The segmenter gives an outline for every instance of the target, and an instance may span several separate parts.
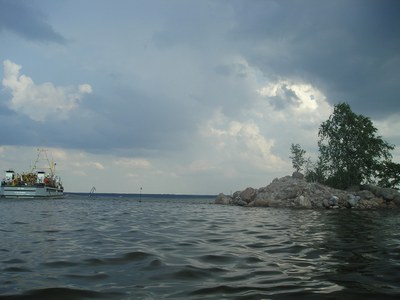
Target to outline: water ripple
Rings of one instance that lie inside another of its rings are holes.
[[[185,200],[147,199],[140,202],[117,198],[90,200],[78,197],[54,201],[0,201],[1,238],[0,263],[0,299],[164,299],[288,299],[300,297],[310,299],[382,299],[394,299],[400,297],[400,225],[400,220],[395,212],[379,211],[318,211],[216,206],[205,202]]]

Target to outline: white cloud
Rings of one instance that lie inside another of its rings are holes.
[[[400,134],[398,128],[400,128],[400,114],[395,113],[382,120],[377,121],[373,120],[374,124],[378,130],[378,135],[381,135],[385,141],[386,141],[390,144],[395,145],[395,148],[391,152],[393,156],[393,161],[399,163],[400,163]]]
[[[104,170],[105,168],[103,164],[99,162],[94,161],[90,161],[82,162],[76,161],[71,164],[77,168],[87,168],[91,169]]]
[[[384,139],[388,139],[391,143],[399,144],[400,140],[400,134],[398,129],[400,128],[400,114],[396,113],[389,116],[384,119],[376,121],[377,120],[373,120],[374,124],[377,128],[378,130],[378,134],[383,135]]]
[[[314,121],[319,122],[326,117],[332,112],[332,108],[329,104],[326,97],[319,89],[308,83],[298,82],[287,79],[282,79],[275,81],[273,81],[261,87],[257,92],[275,106],[281,107],[287,116],[293,117],[294,115],[302,120],[307,122]]]
[[[150,167],[151,163],[147,160],[146,159],[134,158],[135,159],[129,158],[119,158],[114,160],[114,164],[118,166],[121,166],[135,168],[146,168]]]
[[[20,75],[21,66],[16,64],[9,60],[3,61],[4,69],[4,77],[2,83],[5,88],[11,91],[12,97],[8,104],[9,108],[15,111],[26,115],[33,120],[38,121],[44,121],[48,118],[55,117],[58,119],[67,119],[69,112],[77,107],[82,99],[83,95],[92,92],[92,87],[88,84],[83,84],[77,87],[71,87],[56,86],[50,82],[46,82],[40,85],[35,84],[31,78],[25,75]]]
[[[233,120],[230,120],[221,114],[221,112],[217,112],[213,119],[209,120],[201,130],[203,136],[212,140],[212,144],[215,145],[215,149],[226,159],[234,161],[239,159],[259,169],[269,170],[283,167],[285,163],[280,157],[272,153],[272,148],[274,145],[274,139],[268,139],[262,134],[258,125],[251,121],[241,122]]]
[[[92,93],[92,87],[88,84],[83,84],[79,86],[79,91],[82,93]]]
[[[93,165],[96,169],[101,170],[105,169],[105,167],[99,162],[94,162]]]

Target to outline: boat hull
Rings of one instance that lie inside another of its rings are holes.
[[[43,186],[1,186],[1,197],[4,198],[63,198],[63,189],[53,187]]]

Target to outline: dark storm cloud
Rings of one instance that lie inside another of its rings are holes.
[[[0,31],[5,30],[13,32],[23,37],[31,40],[35,40],[43,42],[53,42],[62,44],[66,42],[65,38],[60,34],[56,32],[50,24],[46,22],[46,17],[39,11],[30,6],[30,2],[18,0],[0,0]]]
[[[395,0],[376,1],[372,0],[360,1],[311,1],[237,1],[234,6],[236,25],[231,34],[232,40],[243,49],[243,53],[250,63],[258,67],[267,75],[293,77],[316,83],[327,93],[329,102],[347,101],[359,111],[379,116],[400,108],[397,89],[400,78],[398,71],[400,67],[400,2]]]

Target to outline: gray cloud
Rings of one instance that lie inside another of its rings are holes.
[[[51,42],[63,44],[67,41],[60,33],[56,32],[50,24],[46,21],[46,17],[44,14],[30,6],[27,1],[15,0],[0,0],[0,30],[6,30],[14,33],[27,39],[43,42]]]
[[[294,77],[318,83],[326,92],[330,102],[347,101],[357,110],[370,115],[380,116],[400,107],[400,103],[397,98],[396,84],[400,79],[398,71],[400,67],[399,51],[400,47],[399,20],[400,2],[391,0],[379,1],[361,1],[239,1],[234,4],[236,24],[231,33],[232,39],[252,65],[257,66],[267,75]]]

